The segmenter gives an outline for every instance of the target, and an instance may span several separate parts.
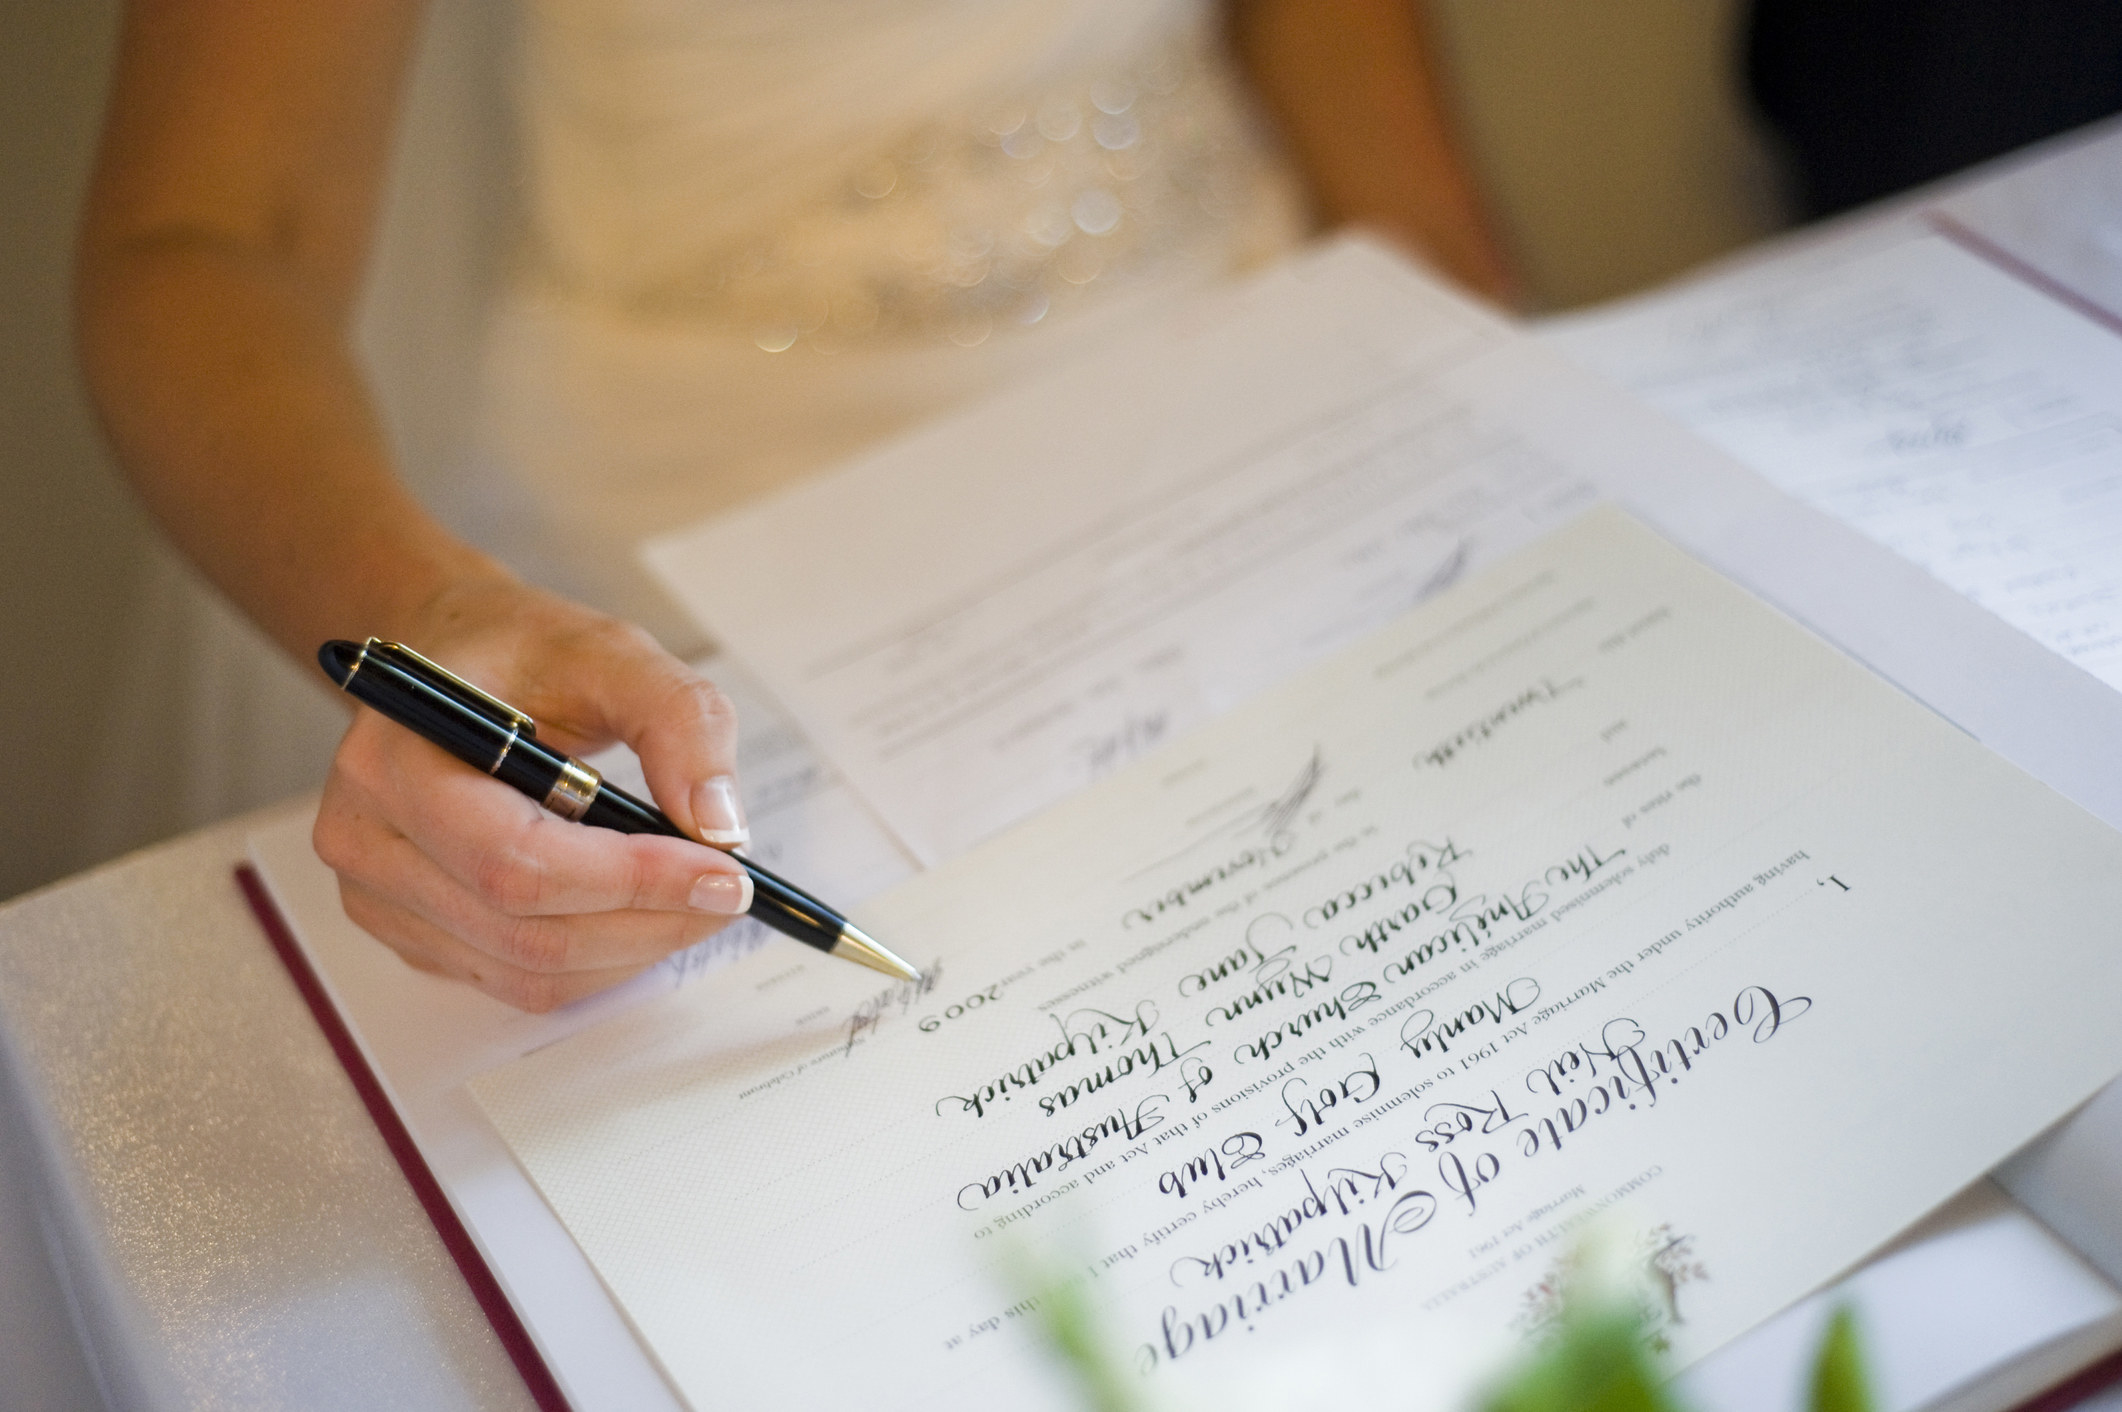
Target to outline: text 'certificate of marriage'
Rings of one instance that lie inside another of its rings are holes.
[[[2122,838],[1617,511],[1600,508],[1160,753],[877,900],[860,920],[930,969],[931,989],[882,992],[846,967],[812,964],[795,980],[817,1003],[795,1032],[759,1021],[758,993],[792,964],[780,949],[474,1081],[474,1092],[680,1390],[695,1406],[1064,1407],[1009,1266],[1027,1245],[1071,1261],[1111,1340],[1157,1407],[1448,1406],[1554,1310],[1547,1293],[1577,1233],[1604,1221],[1653,1282],[1660,1332],[1685,1360],[1712,1349],[1847,1267],[1975,1178],[2122,1069]]]

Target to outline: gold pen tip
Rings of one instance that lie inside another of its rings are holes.
[[[853,961],[903,981],[920,981],[921,972],[852,924],[846,924],[830,953],[842,959]]]

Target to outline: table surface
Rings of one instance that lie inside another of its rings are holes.
[[[17,1158],[0,1178],[31,1186],[109,1401],[123,1407],[512,1409],[532,1406],[528,1394],[247,906],[232,876],[252,827],[312,805],[301,801],[204,830],[0,907],[0,1075],[11,1087],[0,1144]],[[37,1371],[48,1388],[80,1387],[62,1356]],[[0,1255],[26,1248],[20,1229],[0,1235]]]

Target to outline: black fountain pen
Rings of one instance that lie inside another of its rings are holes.
[[[533,718],[467,683],[408,647],[371,638],[364,644],[334,639],[318,649],[319,664],[341,689],[463,761],[499,779],[564,818],[621,832],[687,837],[661,810],[603,781],[597,771],[538,742]],[[751,877],[754,893],[749,915],[805,944],[903,980],[918,980],[921,973],[831,908],[747,858],[728,849]]]

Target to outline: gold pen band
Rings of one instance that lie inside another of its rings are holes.
[[[545,808],[571,821],[579,821],[587,812],[601,784],[601,777],[597,771],[569,757],[563,764],[560,772],[543,802]]]

